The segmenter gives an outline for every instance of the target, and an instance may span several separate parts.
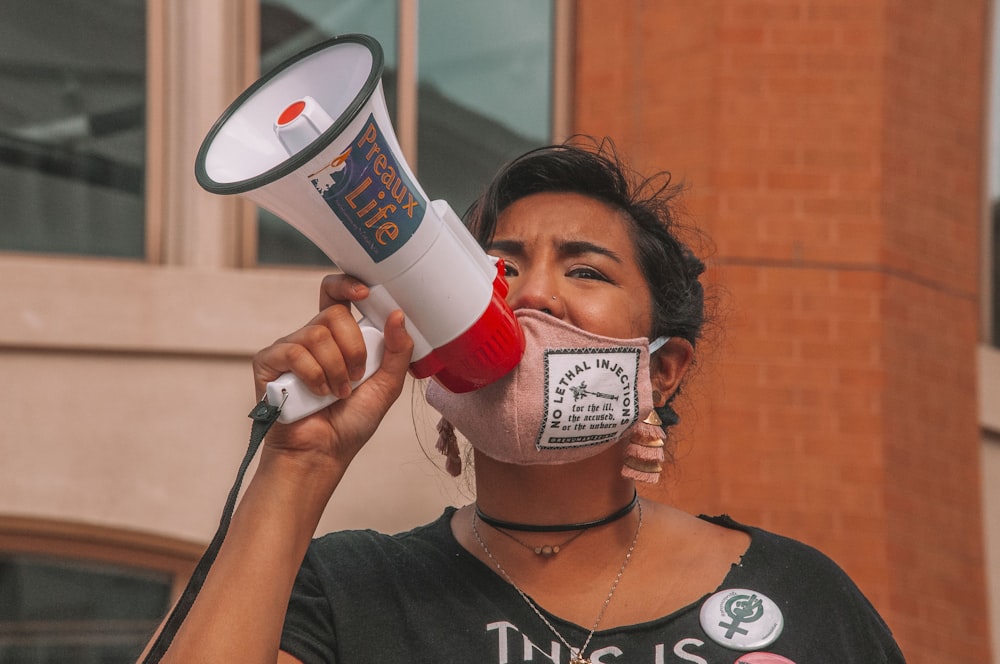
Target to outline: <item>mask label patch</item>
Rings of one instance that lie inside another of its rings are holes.
[[[536,445],[539,451],[596,445],[617,439],[638,420],[638,390],[636,382],[641,352],[634,348],[614,348],[551,349],[544,352],[543,359],[544,365],[545,415]]]

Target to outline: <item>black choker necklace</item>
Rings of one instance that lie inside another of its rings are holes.
[[[550,525],[541,525],[512,522],[499,519],[484,514],[477,504],[475,509],[478,519],[495,528],[509,530],[525,532],[564,532],[590,529],[609,524],[621,519],[631,513],[637,505],[639,500],[637,492],[634,492],[633,497],[629,503],[622,508],[606,516],[593,521]]]

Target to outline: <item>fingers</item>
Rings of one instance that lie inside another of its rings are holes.
[[[363,299],[368,296],[369,291],[367,285],[355,278],[345,274],[332,274],[324,277],[320,290],[319,307],[321,311],[335,304],[345,304]]]
[[[351,304],[369,296],[369,288],[356,278],[343,274],[334,274],[324,277],[320,290],[320,313],[305,326],[259,352],[254,359],[254,373],[260,398],[267,383],[287,372],[292,372],[314,393],[321,396],[332,395],[342,400],[353,394],[351,383],[359,381],[365,374],[367,354],[364,338],[351,310]],[[376,383],[378,391],[392,393],[401,391],[413,349],[413,342],[405,328],[405,317],[401,311],[396,311],[387,318],[384,330],[384,351]]]
[[[402,391],[409,368],[413,349],[413,342],[405,327],[405,317],[402,311],[398,310],[388,315],[383,331],[382,358],[378,369],[362,384],[355,389],[358,406],[380,419]]]
[[[263,385],[289,370],[301,379],[312,392],[319,395],[333,394],[339,398],[345,398],[351,394],[351,381],[360,379],[364,372],[366,353],[363,336],[348,306],[334,305],[323,310],[304,327],[281,339],[258,353],[254,360],[254,372],[260,389]]]
[[[395,375],[405,374],[408,367],[414,344],[405,329],[405,317],[400,310],[386,318],[384,333],[386,345],[385,353],[387,357],[383,357],[382,368]],[[346,274],[331,274],[323,278],[320,291],[320,305],[322,309],[338,304],[349,306],[349,303],[360,301],[368,297],[370,293],[368,286],[356,278]],[[357,366],[352,365],[350,374],[355,381],[359,378],[364,369],[364,361]]]

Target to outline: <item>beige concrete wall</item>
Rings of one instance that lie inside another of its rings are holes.
[[[218,115],[257,76],[257,3],[239,0],[194,4],[150,0],[148,7],[148,59],[146,220],[147,262],[116,261],[83,257],[0,255],[0,400],[7,414],[0,429],[0,517],[23,517],[106,526],[202,542],[209,540],[247,442],[253,397],[249,366],[253,352],[314,316],[321,273],[314,270],[237,268],[254,263],[256,238],[251,207],[236,197],[214,196],[198,188],[192,171],[199,145]],[[427,458],[415,439],[407,392],[355,463],[319,529],[368,527],[394,531],[434,518],[448,502],[462,501],[459,487]]]
[[[182,269],[137,264],[4,256],[0,260],[0,353],[0,403],[6,404],[6,422],[0,430],[0,514],[89,523],[198,541],[209,540],[247,444],[250,423],[246,416],[254,402],[250,370],[252,352],[309,319],[315,311],[320,273],[312,271]],[[364,450],[328,510],[321,528],[370,527],[394,531],[434,518],[449,501],[460,500],[458,486],[425,455],[415,436],[408,388],[370,445]],[[432,415],[423,413],[424,428],[433,431]],[[433,438],[424,441],[433,454]]]

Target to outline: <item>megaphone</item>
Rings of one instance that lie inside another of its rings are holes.
[[[429,201],[404,159],[388,117],[382,90],[383,53],[378,41],[366,35],[344,35],[316,45],[290,58],[250,86],[227,108],[208,133],[198,153],[195,167],[197,182],[210,193],[243,195],[298,229],[346,273],[358,277],[370,287],[370,296],[358,304],[368,356],[363,382],[380,366],[385,318],[396,309],[402,309],[415,346],[409,371],[418,378],[432,377],[451,392],[469,392],[501,378],[519,363],[524,347],[524,336],[505,299],[508,290],[501,261],[488,257],[445,201]],[[292,422],[328,406],[336,398],[314,395],[290,372],[266,386],[268,403],[281,406],[280,422]]]

